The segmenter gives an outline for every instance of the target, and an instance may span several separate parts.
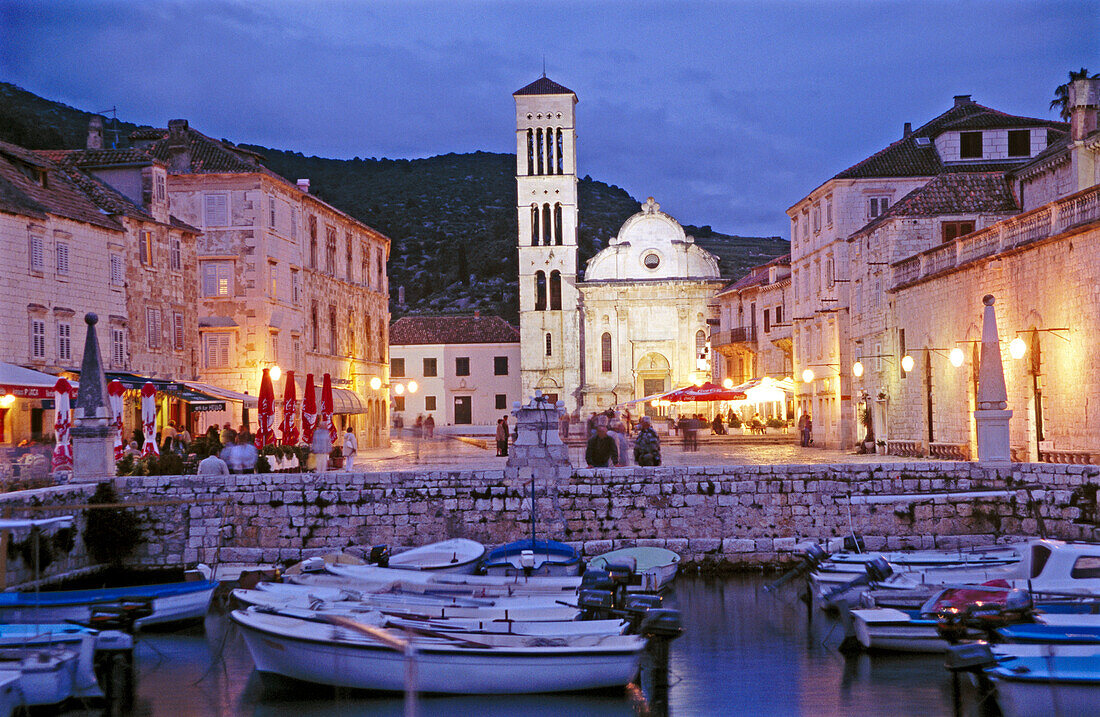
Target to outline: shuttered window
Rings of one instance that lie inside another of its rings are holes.
[[[175,271],[181,270],[182,266],[181,247],[181,243],[179,238],[172,238],[170,241],[170,268]]]
[[[58,336],[58,357],[59,361],[71,361],[72,356],[71,347],[71,324],[67,322],[59,322],[57,326]]]
[[[180,351],[184,349],[184,322],[182,313],[178,312],[173,312],[172,317],[173,324],[172,328],[173,338],[173,347],[176,351]]]
[[[161,313],[159,309],[147,308],[146,313],[146,322],[147,344],[148,348],[152,349],[156,349],[160,347],[161,327]]]
[[[46,344],[45,321],[40,319],[31,319],[30,325],[31,333],[31,357],[37,359],[44,359],[46,355]]]
[[[112,328],[111,332],[112,344],[112,363],[114,367],[119,368],[125,367],[126,361],[126,345],[125,330],[117,328]]]
[[[110,254],[110,283],[115,286],[122,286],[124,283],[124,278],[122,258],[119,254]]]
[[[41,272],[44,268],[44,242],[41,236],[31,236],[29,250],[30,270]]]
[[[229,366],[230,343],[231,337],[229,334],[219,333],[210,333],[204,335],[203,339],[204,343],[204,350],[205,364],[207,368],[224,368]]]
[[[203,296],[212,297],[226,297],[232,294],[231,280],[232,262],[202,262],[202,286]]]
[[[226,226],[229,224],[228,219],[228,195],[224,194],[207,194],[204,198],[204,224],[207,226]]]
[[[60,275],[68,275],[70,270],[69,244],[62,242],[57,242],[56,247],[56,272]]]

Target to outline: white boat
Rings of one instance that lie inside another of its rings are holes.
[[[388,558],[388,567],[396,569],[446,573],[473,574],[486,551],[485,546],[475,541],[461,538],[455,538],[411,549]]]
[[[1051,715],[1085,715],[1096,714],[1100,705],[1100,653],[1004,657],[997,666],[986,669],[985,673],[992,681],[996,689],[997,700],[1004,717],[1047,717]]]
[[[941,653],[945,651],[949,643],[937,634],[935,619],[924,619],[907,611],[890,608],[852,609],[853,629],[855,637],[864,650],[924,653]]]
[[[20,704],[24,707],[34,707],[59,704],[70,698],[102,697],[103,693],[98,684],[94,672],[95,635],[86,635],[79,645],[44,645],[32,647],[10,647],[0,648],[0,674],[15,673],[19,674],[18,689]]]
[[[480,635],[485,646],[441,640],[415,640],[410,643],[413,650],[411,658],[380,641],[343,628],[280,616],[240,610],[231,613],[231,618],[240,628],[258,670],[304,681],[343,687],[384,691],[405,691],[408,658],[415,664],[415,684],[410,686],[420,692],[452,694],[519,694],[600,689],[626,685],[634,678],[646,640],[637,636],[591,636],[554,640],[538,637],[527,638],[529,645],[497,647]]]
[[[482,569],[488,576],[577,576],[581,571],[580,557],[575,548],[557,541],[526,538],[496,548],[490,551],[483,560]]]
[[[600,555],[589,561],[588,569],[606,569],[608,565],[624,564],[630,567],[639,580],[637,589],[648,592],[658,592],[671,584],[677,573],[681,557],[673,551],[657,547],[631,547],[611,551]]]
[[[489,633],[549,637],[568,637],[584,635],[608,635],[623,634],[630,622],[624,620],[609,619],[605,620],[531,621],[501,620],[481,620],[465,618],[455,618],[443,620],[411,620],[404,618],[388,618],[384,624],[399,628],[426,628],[440,632],[458,632],[472,634]]]
[[[520,575],[468,575],[400,570],[373,566],[326,564],[325,571],[334,576],[363,583],[364,590],[369,585],[381,590],[396,588],[446,589],[456,591],[473,592],[489,590],[517,592],[527,592],[536,591],[573,593],[580,586],[580,578],[575,576],[547,576],[527,577]],[[294,578],[296,582],[308,583],[313,576],[301,575]]]
[[[501,607],[556,607],[567,601],[555,594],[537,594],[517,596],[497,596],[486,598],[475,598],[467,596],[405,594],[360,592],[344,588],[325,588],[293,584],[264,582],[257,585],[257,589],[265,592],[278,594],[288,598],[334,603],[339,602],[351,602],[379,607],[427,607],[431,608],[450,607],[482,608]],[[238,589],[243,596],[246,591]]]
[[[22,709],[23,705],[20,682],[21,678],[21,672],[13,670],[0,670],[0,717],[10,717]]]
[[[217,583],[208,580],[186,582],[84,590],[0,593],[0,623],[62,623],[68,621],[87,622],[95,608],[141,599],[150,601],[153,613],[137,620],[134,625],[139,628],[200,619],[206,614]]]

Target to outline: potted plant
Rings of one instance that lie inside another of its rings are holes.
[[[334,470],[342,468],[344,463],[344,457],[340,448],[334,447],[330,453],[329,462],[329,468]]]

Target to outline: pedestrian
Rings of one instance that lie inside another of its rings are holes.
[[[250,473],[254,472],[258,457],[258,453],[257,449],[248,435],[242,432],[237,435],[237,459],[240,473]]]
[[[697,413],[687,420],[687,424],[684,431],[687,444],[687,450],[694,452],[698,451],[698,431],[702,422]]]
[[[810,445],[812,433],[812,420],[809,412],[803,412],[799,418],[798,422],[798,426],[800,437],[800,446],[807,447]]]
[[[394,420],[394,427],[399,431],[403,430],[404,426],[404,421],[402,415],[396,412]]]
[[[586,463],[590,467],[611,467],[618,461],[616,441],[608,433],[608,429],[606,423],[597,424],[595,433],[588,441],[585,454]]]
[[[179,442],[183,452],[185,453],[189,452],[191,443],[193,439],[191,434],[187,428],[181,424],[178,436]]]
[[[312,441],[310,445],[311,456],[317,473],[326,472],[332,448],[332,443],[329,432],[325,427],[318,426],[314,432]]]
[[[609,434],[616,440],[617,456],[617,460],[615,465],[621,467],[629,464],[629,446],[626,426],[616,414],[609,424]]]
[[[342,453],[344,457],[344,465],[345,469],[350,471],[353,467],[358,448],[357,439],[351,426],[349,425],[344,436],[344,440],[342,449]]]
[[[568,413],[563,412],[559,420],[559,437],[564,441],[568,439],[570,427],[570,418]]]
[[[226,462],[215,453],[211,454],[198,463],[197,475],[229,475],[229,470]]]
[[[596,434],[597,422],[597,414],[593,411],[586,422],[586,441]]]
[[[507,456],[508,444],[508,431],[504,418],[500,418],[497,422],[495,437],[496,438],[497,456]]]
[[[726,431],[722,421],[722,417],[721,413],[717,413],[714,418],[711,424],[712,431],[716,435],[722,435],[726,433]]]
[[[640,466],[661,466],[660,445],[660,439],[652,426],[648,416],[642,416],[638,423],[638,432],[635,441],[634,454],[635,462]]]
[[[424,427],[426,434],[427,438],[432,438],[434,434],[435,421],[432,415],[433,414],[429,414],[424,421]]]
[[[220,442],[225,446],[231,446],[235,441],[235,435],[232,430],[229,422],[225,422],[220,434]]]

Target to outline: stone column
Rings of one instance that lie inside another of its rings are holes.
[[[1007,393],[1003,370],[1001,351],[994,308],[995,299],[993,295],[987,295],[983,298],[984,310],[977,392],[977,409],[974,413],[976,423],[978,460],[984,463],[1009,463],[1011,458],[1009,425],[1013,412],[1007,409]]]
[[[99,481],[115,475],[115,466],[113,456],[113,440],[105,378],[95,326],[98,320],[96,313],[88,313],[85,317],[87,330],[81,367],[80,383],[73,412],[74,424],[71,432],[74,462],[72,480],[86,482]]]
[[[563,400],[551,405],[539,391],[525,406],[517,404],[512,412],[516,421],[516,440],[509,454],[505,474],[506,480],[521,492],[526,511],[519,512],[525,524],[521,529],[529,537],[530,509],[535,508],[534,532],[540,540],[548,538],[559,539],[564,535],[565,524],[564,517],[557,507],[558,485],[568,480],[572,473],[567,446],[561,441],[558,431],[558,423],[561,413],[565,410]]]

